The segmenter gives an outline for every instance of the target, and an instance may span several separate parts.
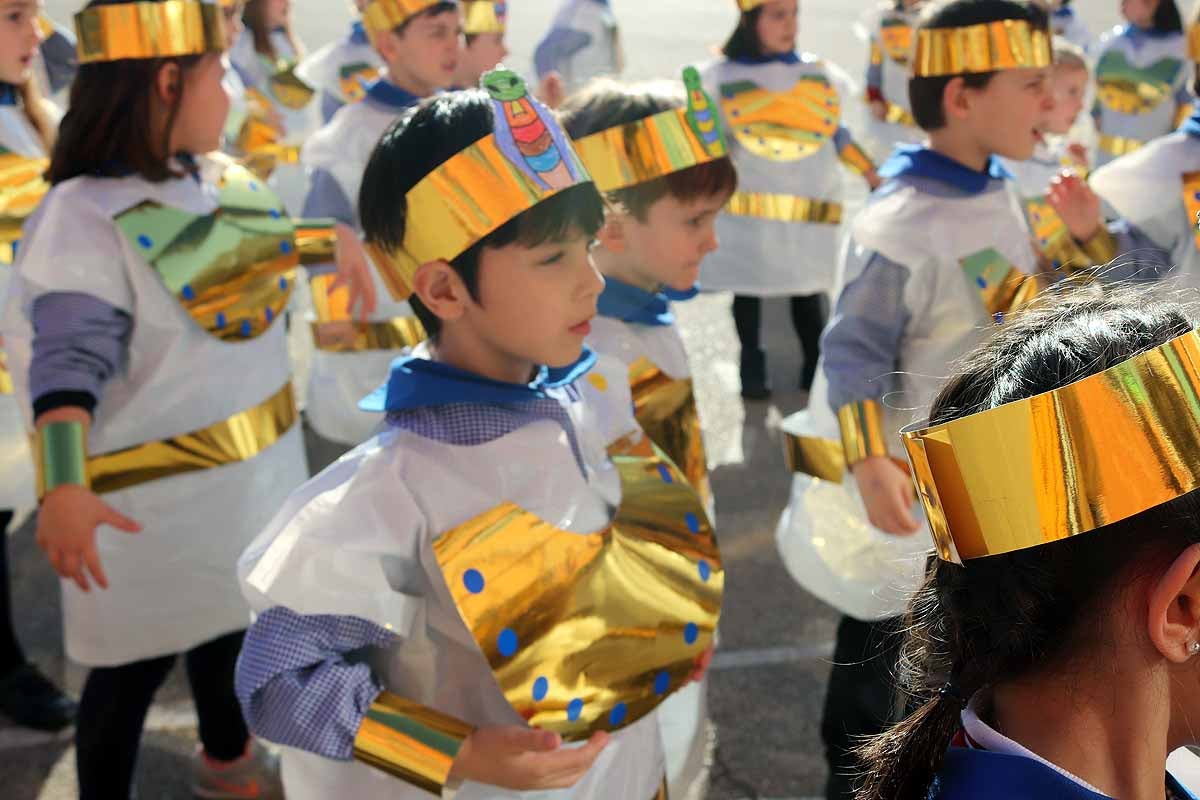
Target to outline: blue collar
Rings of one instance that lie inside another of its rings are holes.
[[[991,181],[997,179],[1011,179],[1011,175],[996,156],[990,156],[986,172],[976,171],[938,152],[923,146],[913,145],[898,145],[889,158],[878,170],[880,177],[889,179],[905,176],[925,177],[951,185],[968,194],[978,194],[985,190]]]
[[[598,300],[597,309],[600,315],[621,320],[625,322],[654,326],[667,326],[674,323],[674,316],[669,307],[669,299],[663,292],[651,292],[610,277],[605,277],[606,284]]]
[[[1193,110],[1191,116],[1188,117],[1179,129],[1193,137],[1200,137],[1200,100],[1193,103]]]
[[[1055,10],[1052,15],[1055,18],[1070,18],[1074,17],[1074,11],[1072,7],[1067,4],[1056,9]]]
[[[516,403],[548,398],[547,391],[569,385],[590,370],[597,360],[595,353],[585,347],[579,360],[567,367],[557,368],[541,367],[535,379],[526,385],[497,381],[434,360],[412,356],[402,356],[392,362],[387,382],[359,402],[359,409],[369,412],[391,412],[456,403]]]
[[[378,78],[366,85],[366,97],[376,104],[389,108],[400,110],[414,106],[422,99],[414,95],[382,78]]]
[[[1120,29],[1119,35],[1130,39],[1137,43],[1146,39],[1162,39],[1181,34],[1173,31],[1165,31],[1152,28],[1143,28],[1136,26],[1131,23],[1128,23]]]
[[[359,45],[364,45],[369,44],[369,40],[365,30],[362,20],[357,20],[352,23],[349,41],[354,44]]]
[[[676,302],[686,301],[694,298],[701,292],[701,286],[697,283],[685,290],[675,290],[668,287],[664,287],[661,292],[667,299]]]
[[[15,86],[7,83],[0,83],[0,106],[14,106],[18,104],[18,94]]]
[[[746,65],[759,65],[771,63],[796,64],[800,62],[800,56],[794,51],[786,53],[761,56],[744,56],[731,59],[734,63]]]

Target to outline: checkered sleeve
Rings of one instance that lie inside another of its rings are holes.
[[[337,760],[351,760],[356,735],[369,706],[384,689],[366,664],[353,657],[365,649],[393,645],[396,635],[373,623],[357,617],[325,615],[301,615],[279,605],[260,615],[247,633],[237,668],[235,687],[247,724],[255,735],[278,744],[294,747]]]

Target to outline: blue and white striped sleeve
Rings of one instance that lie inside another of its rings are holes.
[[[309,191],[305,199],[301,216],[307,218],[332,218],[357,228],[357,215],[353,200],[347,197],[340,184],[330,171],[321,168],[312,169]]]
[[[35,417],[55,408],[69,405],[83,407],[91,413],[99,401],[104,383],[123,368],[127,360],[128,345],[133,323],[129,314],[89,294],[74,292],[50,292],[34,298],[29,318],[33,329],[32,354],[29,370],[30,397]]]
[[[556,27],[551,29],[538,45],[534,55],[534,65],[539,80],[552,72],[564,72],[566,61],[591,43],[592,37],[583,31],[560,27]]]

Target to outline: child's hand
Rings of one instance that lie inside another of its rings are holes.
[[[359,319],[366,321],[376,308],[377,300],[371,269],[364,249],[353,229],[343,223],[339,223],[335,226],[336,236],[335,252],[334,257],[339,277],[330,284],[330,291],[344,285],[349,288],[349,308],[353,311],[357,306]]]
[[[601,731],[593,734],[586,744],[577,748],[563,748],[561,738],[556,733],[517,726],[479,727],[464,740],[451,769],[450,777],[516,790],[558,789],[571,787],[585,775],[609,741],[609,734]]]
[[[1077,142],[1069,145],[1067,150],[1071,163],[1084,170],[1089,169],[1088,154],[1087,147]]]
[[[542,103],[552,109],[558,108],[566,98],[565,85],[561,76],[558,72],[550,72],[541,80],[536,96]]]
[[[1102,224],[1100,199],[1080,177],[1070,173],[1064,173],[1057,176],[1052,180],[1047,193],[1047,200],[1060,216],[1072,236],[1078,241],[1085,242],[1092,238],[1100,229]]]
[[[915,500],[915,491],[909,474],[888,456],[873,456],[864,459],[853,466],[852,471],[872,525],[887,533],[895,535],[910,535],[916,533],[920,527],[910,508]]]
[[[711,644],[708,648],[695,659],[693,672],[689,676],[687,683],[703,681],[710,666],[714,652],[714,648]]]
[[[885,121],[887,116],[888,108],[886,102],[880,99],[874,99],[869,101],[869,109],[873,117],[879,121]]]
[[[91,591],[87,572],[101,589],[108,589],[108,583],[96,547],[96,528],[103,523],[127,533],[137,533],[142,529],[138,523],[121,514],[102,501],[99,496],[82,486],[74,485],[62,485],[51,490],[44,497],[38,514],[36,541],[46,554],[52,566],[61,577],[71,579],[85,592]]]
[[[864,178],[872,191],[876,189],[881,185],[882,181],[880,177],[875,169],[872,169],[865,173],[864,174]]]

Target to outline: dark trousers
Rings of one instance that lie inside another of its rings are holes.
[[[894,676],[901,643],[901,617],[872,622],[865,622],[843,615],[838,628],[834,656],[821,724],[821,732],[830,773],[826,788],[826,800],[852,800],[854,777],[861,769],[852,751],[867,737],[880,733],[900,719],[898,694],[895,688]]]
[[[155,694],[167,677],[177,657],[169,655],[112,667],[95,668],[88,673],[80,702],[76,730],[76,758],[81,800],[118,800],[129,797],[144,721]],[[234,672],[244,633],[240,631],[217,638],[186,652],[184,660],[199,723],[199,737],[207,756],[219,761],[234,761],[244,753],[249,737],[234,690]]]
[[[0,675],[24,663],[25,656],[16,638],[13,622],[13,614],[11,594],[10,568],[8,562],[8,529],[13,519],[14,513],[10,510],[2,510],[0,514]]]
[[[767,381],[766,354],[762,346],[762,297],[736,295],[733,302],[733,315],[738,337],[741,344],[741,371],[743,386],[750,385],[766,386]],[[815,376],[820,350],[820,337],[827,320],[827,303],[824,293],[804,296],[794,296],[790,298],[790,308],[793,327],[801,345],[803,357],[803,367],[800,374],[799,387],[806,391],[810,389]]]

